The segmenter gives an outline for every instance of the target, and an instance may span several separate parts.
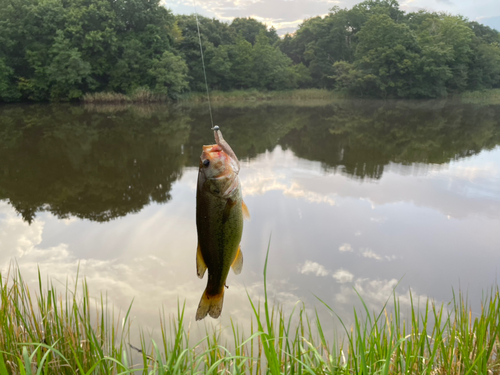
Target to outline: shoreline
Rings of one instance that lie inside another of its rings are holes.
[[[246,102],[303,101],[307,101],[320,100],[324,101],[333,100],[370,100],[385,101],[389,100],[406,101],[456,100],[466,103],[471,103],[500,104],[500,89],[492,89],[481,91],[466,92],[459,94],[451,94],[444,97],[432,99],[398,98],[389,98],[385,99],[366,97],[359,97],[348,95],[342,92],[323,89],[299,89],[283,91],[262,91],[251,89],[248,90],[224,91],[213,91],[209,93],[211,103]],[[146,90],[141,90],[131,95],[127,95],[119,93],[108,92],[89,94],[84,95],[80,100],[81,103],[98,105],[103,104],[197,104],[208,102],[206,93],[202,92],[191,92],[182,94],[175,100],[170,99],[164,95],[154,94]]]

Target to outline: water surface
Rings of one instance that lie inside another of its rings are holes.
[[[347,100],[333,103],[261,103],[215,107],[213,116],[242,163],[241,177],[244,199],[253,218],[245,224],[242,245],[244,264],[242,275],[228,277],[222,324],[228,324],[230,315],[245,325],[251,314],[245,290],[256,299],[262,296],[262,273],[267,246],[271,237],[268,279],[271,298],[290,309],[300,299],[311,309],[318,305],[316,294],[347,319],[358,302],[357,290],[371,309],[379,310],[395,288],[403,306],[408,306],[410,289],[415,298],[433,298],[437,303],[451,301],[453,288],[466,290],[477,307],[482,293],[497,283],[500,256],[500,106],[464,104],[444,101],[402,102]],[[0,268],[3,272],[16,260],[27,282],[36,282],[37,267],[57,285],[75,278],[78,266],[95,296],[107,291],[110,301],[124,310],[135,297],[132,313],[140,326],[158,330],[158,312],[163,306],[167,313],[176,311],[178,299],[186,301],[186,312],[191,321],[207,281],[196,278],[195,263],[196,238],[195,201],[197,171],[202,145],[214,143],[206,107],[142,107],[54,105],[0,106]]]

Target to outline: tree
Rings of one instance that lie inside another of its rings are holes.
[[[213,66],[217,69],[211,61],[215,53],[215,49],[225,45],[229,45],[234,43],[234,36],[228,25],[215,19],[211,19],[203,16],[198,16],[200,35],[198,33],[198,29],[195,15],[188,16],[177,16],[177,20],[179,28],[182,32],[182,40],[178,43],[177,47],[181,55],[184,59],[188,67],[188,77],[190,89],[194,91],[205,91],[205,81],[200,50],[200,38],[202,43],[205,65],[208,68]],[[218,79],[220,72],[211,71],[207,71],[207,75],[209,86],[213,87],[222,85]],[[230,79],[226,75],[225,79]]]
[[[254,62],[254,68],[252,69],[256,78],[255,86],[262,89],[277,90],[296,88],[295,74],[289,68],[291,65],[292,61],[277,48],[271,46],[264,30],[260,31],[253,48]]]
[[[50,87],[50,95],[51,99],[71,99],[78,98],[83,95],[82,87],[89,76],[91,71],[90,63],[83,60],[81,54],[77,48],[73,48],[68,40],[66,40],[62,31],[58,29],[57,34],[49,53],[51,62],[46,71]]]
[[[208,67],[209,72],[209,76],[213,79],[213,88],[221,90],[230,90],[233,86],[231,79],[231,75],[232,63],[229,57],[232,46],[228,45],[222,45],[213,50],[213,56],[210,61]]]
[[[230,49],[231,73],[230,78],[233,83],[233,87],[239,89],[245,89],[253,87],[255,82],[254,61],[254,55],[252,47],[252,44],[240,36],[237,40],[235,45]]]
[[[499,43],[491,44],[479,43],[473,45],[472,49],[473,53],[470,61],[468,77],[468,89],[475,90],[487,89],[500,87],[500,47]]]
[[[260,32],[264,31],[267,37],[270,44],[273,44],[279,40],[279,37],[274,27],[271,27],[268,31],[266,25],[250,17],[248,18],[235,18],[231,23],[229,27],[233,32],[235,36],[240,36],[253,45],[254,45]]]
[[[326,16],[306,18],[295,33],[279,38],[276,29],[251,18],[236,18],[230,23],[195,15],[174,15],[157,0],[0,0],[0,101],[33,100],[74,100],[86,93],[109,91],[128,94],[142,88],[175,97],[184,90],[205,91],[205,73],[209,89],[227,90],[256,88],[266,90],[312,87],[343,90],[355,95],[412,98],[434,98],[457,92],[500,87],[500,32],[459,16],[423,11],[404,13],[396,0],[365,0],[348,9],[333,7]]]
[[[153,81],[151,86],[153,87],[155,92],[166,95],[174,98],[185,89],[188,87],[187,74],[188,68],[182,57],[174,55],[171,51],[165,51],[161,57],[153,60],[152,67],[149,71]]]
[[[33,100],[69,100],[78,98],[86,92],[114,90],[127,93],[138,87],[147,86],[150,79],[148,72],[155,58],[160,57],[167,51],[171,51],[178,35],[173,15],[156,0],[76,0],[72,1],[56,0],[43,1],[31,0],[12,0],[0,3],[0,59],[6,67],[2,75],[2,82],[9,82],[8,96],[3,88],[2,99],[17,98]]]
[[[466,89],[468,84],[468,66],[470,62],[472,51],[471,44],[473,39],[474,33],[467,24],[461,17],[445,16],[442,21],[439,27],[439,33],[436,40],[452,48],[452,57],[448,65],[451,70],[452,75],[448,81],[448,87],[454,91],[462,91]]]
[[[13,83],[13,69],[6,64],[5,60],[0,58],[0,101],[2,100],[8,102],[17,100],[21,95],[17,88]]]
[[[356,59],[354,66],[361,73],[360,80],[365,82],[365,92],[384,97],[388,96],[403,97],[410,96],[412,92],[414,81],[413,75],[419,60],[419,48],[415,37],[406,24],[398,24],[386,14],[372,16],[358,35],[359,41],[356,52]]]

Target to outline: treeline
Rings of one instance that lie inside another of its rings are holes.
[[[230,24],[199,16],[201,37],[209,87],[213,90],[249,89],[280,90],[299,88],[323,88],[340,90],[359,96],[418,98],[431,98],[459,92],[500,87],[500,32],[459,16],[428,12],[404,13],[395,0],[368,0],[348,9],[332,8],[327,16],[305,20],[294,34],[279,38],[275,30],[251,18],[236,18]],[[203,91],[205,87],[196,20],[194,16],[174,15],[155,0],[1,0],[0,5],[0,102],[20,101],[69,100],[80,98],[86,93],[113,92],[131,95],[139,89],[174,99],[183,91]]]

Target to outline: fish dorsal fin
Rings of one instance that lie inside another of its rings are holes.
[[[207,267],[204,260],[201,251],[199,243],[197,249],[196,262],[197,274],[200,279],[202,279],[207,269]]]
[[[233,270],[233,272],[237,275],[241,273],[243,265],[243,257],[241,249],[241,246],[239,246],[238,249],[236,256],[231,266]]]
[[[250,220],[250,214],[248,208],[244,202],[243,200],[242,203],[242,208],[243,218],[247,220]]]

